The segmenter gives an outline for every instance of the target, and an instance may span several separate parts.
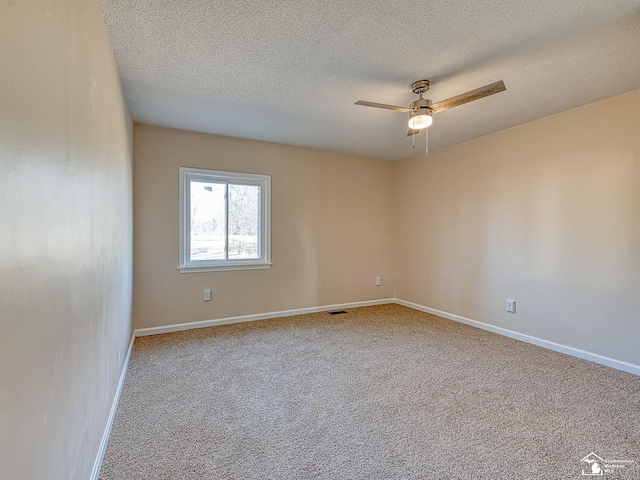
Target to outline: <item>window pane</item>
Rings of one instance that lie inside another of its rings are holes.
[[[190,234],[190,261],[207,260],[225,260],[225,237],[226,233],[225,212],[225,184],[195,180],[190,180],[191,221]]]
[[[179,242],[180,250],[180,262],[179,269],[181,273],[271,268],[270,217],[270,203],[271,179],[268,175],[251,174],[180,167],[180,222],[181,230]]]
[[[238,259],[251,259],[260,258],[260,253],[258,248],[260,200],[260,187],[253,185],[244,185],[228,184],[229,196],[228,216],[229,226],[229,260]]]

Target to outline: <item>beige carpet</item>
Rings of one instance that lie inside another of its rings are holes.
[[[314,314],[137,338],[101,473],[100,479],[573,479],[585,478],[580,471],[590,472],[588,463],[580,461],[592,451],[604,460],[628,460],[623,466],[596,479],[640,479],[640,377],[628,374],[400,306],[386,305],[353,309],[344,315]]]

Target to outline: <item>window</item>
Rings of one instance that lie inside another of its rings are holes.
[[[180,167],[180,262],[179,269],[181,273],[204,271],[270,268],[270,176],[207,170]]]

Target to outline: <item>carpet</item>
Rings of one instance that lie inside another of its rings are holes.
[[[101,471],[100,479],[580,479],[599,468],[603,479],[640,479],[640,377],[400,306],[392,304],[346,310],[346,314],[332,316],[325,312],[137,338]]]

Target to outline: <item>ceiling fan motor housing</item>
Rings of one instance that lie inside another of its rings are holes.
[[[432,101],[427,99],[422,98],[418,98],[420,99],[413,101],[410,105],[410,106],[413,110],[418,109],[430,108],[431,104],[432,106]]]

